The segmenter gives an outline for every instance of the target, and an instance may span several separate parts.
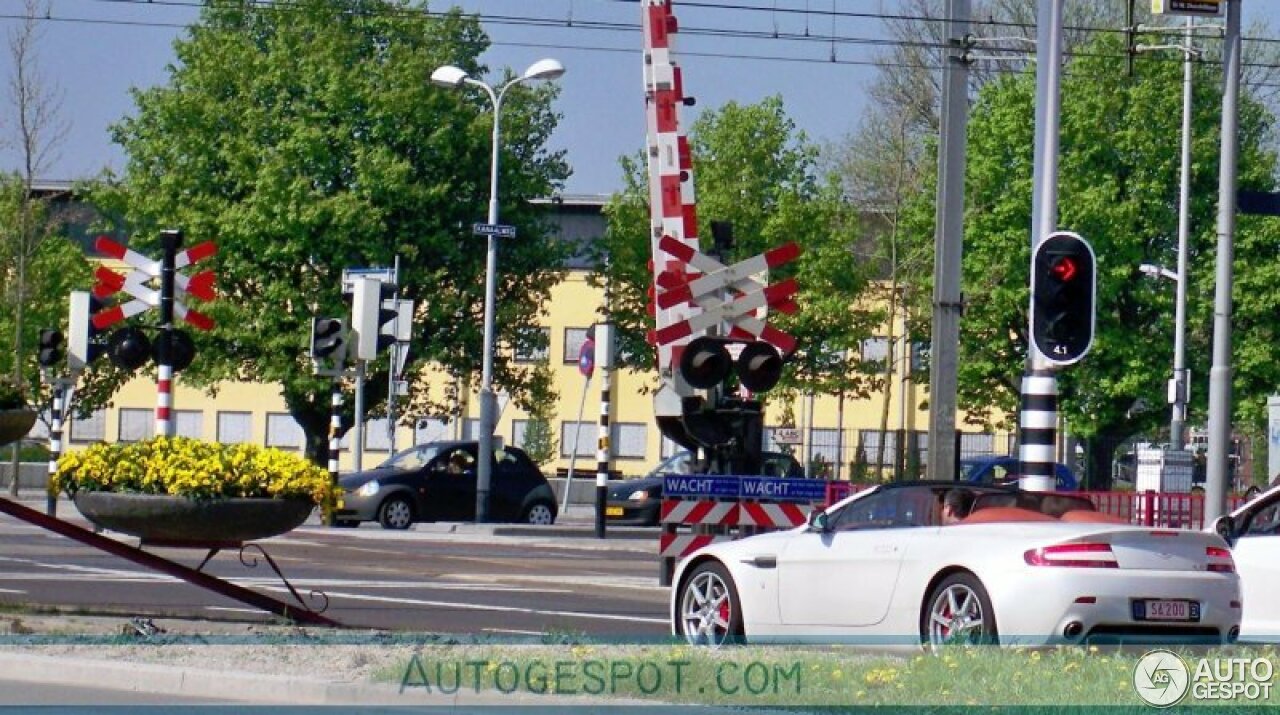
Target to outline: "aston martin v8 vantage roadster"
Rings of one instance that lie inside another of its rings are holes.
[[[940,646],[951,642],[1032,645],[1109,641],[1225,643],[1238,637],[1242,611],[1240,587],[1230,549],[1215,533],[1133,526],[1095,510],[1089,500],[1068,494],[1025,492],[1010,488],[949,482],[907,482],[875,486],[811,515],[807,526],[709,545],[686,558],[676,567],[670,604],[673,632],[694,644],[778,640],[862,642],[877,645]],[[955,489],[968,514],[957,520],[942,504]]]

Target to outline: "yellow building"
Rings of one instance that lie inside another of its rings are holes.
[[[893,360],[892,389],[863,399],[842,399],[829,395],[804,396],[787,406],[774,397],[766,409],[766,449],[790,448],[812,471],[847,479],[856,460],[868,464],[924,464],[929,414],[919,409],[925,389],[911,381],[911,355],[899,324],[891,334],[898,337],[892,351],[886,338],[873,338],[863,345],[863,359]],[[600,402],[599,371],[588,386],[577,365],[580,347],[591,325],[597,320],[602,294],[588,284],[585,266],[573,263],[564,280],[552,290],[546,325],[549,349],[544,355],[515,356],[518,361],[532,363],[547,360],[552,368],[557,399],[553,428],[559,458],[542,466],[549,475],[568,468],[576,437],[578,474],[594,474]],[[236,383],[219,384],[214,397],[184,385],[179,372],[173,396],[176,434],[224,442],[248,442],[287,449],[302,449],[302,431],[289,415],[278,391],[272,385]],[[662,438],[653,416],[652,393],[657,384],[656,370],[634,371],[615,371],[612,408],[614,469],[628,475],[642,474],[679,447]],[[74,420],[69,428],[69,448],[97,441],[134,441],[152,435],[157,391],[150,378],[131,381],[115,396],[112,406],[85,420]],[[478,418],[478,400],[473,392],[462,407],[464,420],[426,420],[411,426],[398,426],[392,439],[385,418],[366,421],[363,467],[371,467],[387,457],[391,450],[434,439],[472,437]],[[554,205],[561,239],[577,242],[588,241],[602,233],[604,196],[558,198]],[[522,445],[529,416],[499,394],[501,412],[496,434],[508,444]],[[1002,435],[966,434],[964,453],[1006,453],[1010,447]],[[901,434],[904,445],[915,445],[922,453],[918,461],[904,460],[895,450]],[[351,446],[352,430],[344,441],[341,470],[354,470]],[[784,413],[795,416],[788,435],[776,431]],[[799,437],[799,443],[784,448],[778,443]]]

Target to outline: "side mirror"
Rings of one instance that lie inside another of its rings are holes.
[[[822,533],[826,533],[830,531],[830,524],[828,515],[823,509],[814,509],[809,513],[807,521],[810,530]]]
[[[1235,536],[1236,528],[1234,521],[1230,515],[1223,515],[1214,521],[1213,526],[1214,532],[1220,536],[1225,541],[1231,544]]]

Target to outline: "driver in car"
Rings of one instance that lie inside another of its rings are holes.
[[[956,523],[968,516],[972,506],[974,498],[972,492],[959,488],[947,491],[943,497],[941,511],[941,525],[951,525]]]

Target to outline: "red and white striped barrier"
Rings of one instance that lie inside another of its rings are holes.
[[[739,506],[739,515],[738,522],[739,526],[749,526],[778,529],[787,529],[807,523],[807,513],[802,506],[793,503],[743,502]]]
[[[679,560],[712,543],[730,540],[734,537],[728,535],[712,534],[692,534],[664,533],[660,535],[659,554],[660,558]]]
[[[738,502],[699,500],[664,499],[661,508],[661,523],[666,524],[676,524],[694,526],[732,526],[737,524],[738,514]]]

